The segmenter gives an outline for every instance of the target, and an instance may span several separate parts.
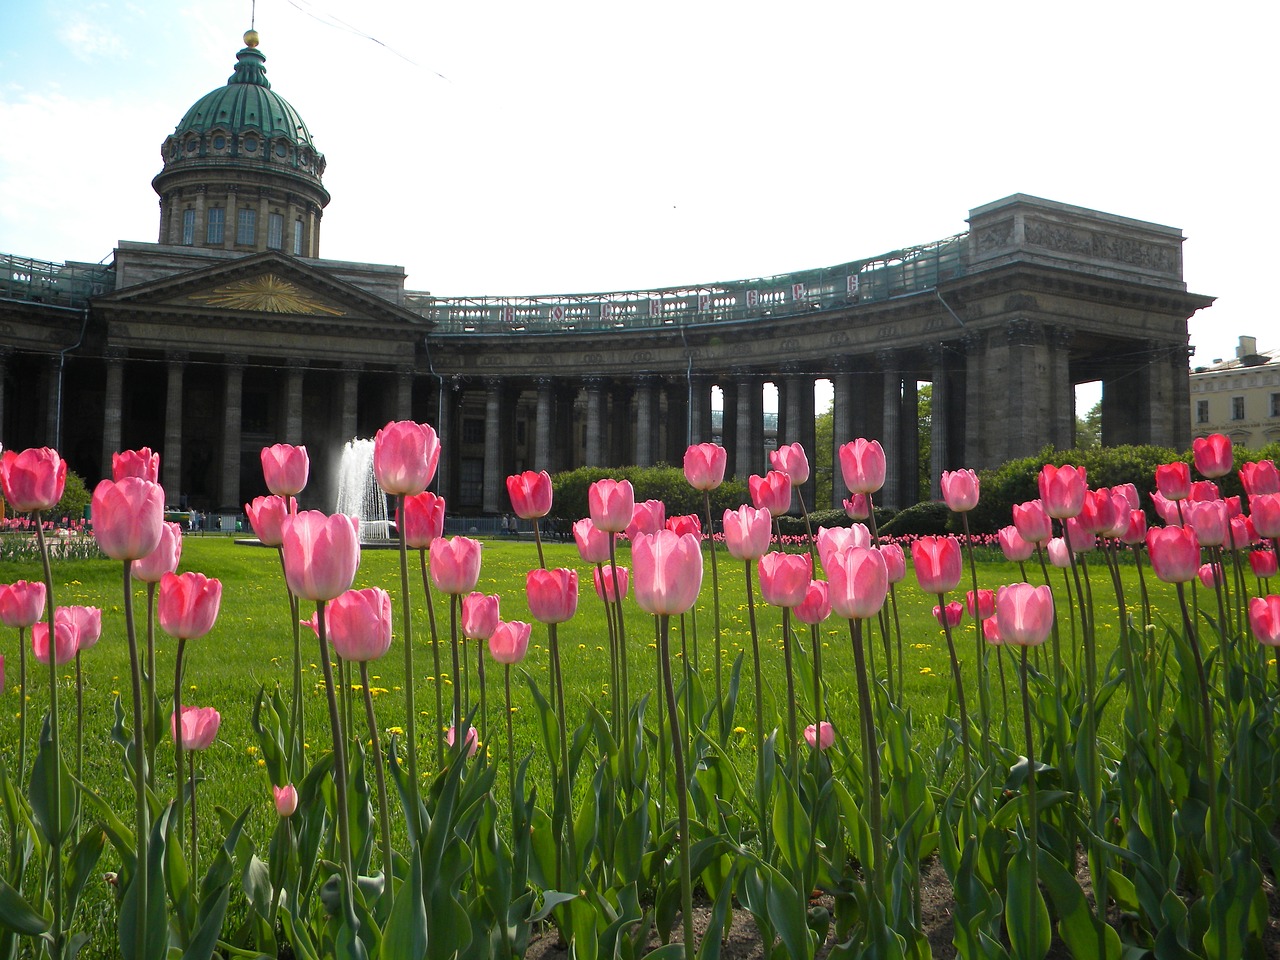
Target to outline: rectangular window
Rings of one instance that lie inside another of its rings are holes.
[[[268,220],[268,230],[267,247],[270,249],[283,249],[283,216],[277,213],[270,213]]]
[[[214,207],[207,210],[207,220],[206,243],[211,244],[222,244],[224,240],[224,208]]]
[[[1280,393],[1272,393],[1270,396],[1270,417],[1280,417]]]
[[[301,256],[303,251],[303,222],[300,218],[295,221],[295,228],[293,236],[293,256]]]
[[[462,425],[462,443],[467,444],[481,444],[485,442],[485,421],[480,418],[464,418]]]
[[[186,209],[183,213],[182,240],[182,245],[194,245],[195,213],[194,209]]]
[[[1232,420],[1243,420],[1245,417],[1245,398],[1241,396],[1232,397]]]
[[[256,210],[246,208],[238,211],[237,234],[237,245],[251,245],[255,244],[256,224]]]
[[[1206,400],[1198,400],[1196,406],[1196,421],[1201,424],[1208,423],[1209,419],[1209,402]]]
[[[460,462],[459,477],[459,501],[461,506],[477,507],[483,503],[483,460],[479,458],[462,458]]]

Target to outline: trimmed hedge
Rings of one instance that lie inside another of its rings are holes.
[[[583,467],[553,476],[553,515],[574,520],[589,516],[588,491],[592,483],[601,479],[629,480],[633,486],[637,502],[653,499],[664,501],[667,517],[694,514],[705,522],[704,492],[691,488],[681,468],[665,466],[646,468],[629,466],[615,468]],[[719,488],[711,492],[711,511],[718,525],[725,509],[736,509],[743,504],[751,502],[745,481],[726,480]]]
[[[948,525],[951,515],[945,504],[937,501],[924,501],[908,507],[900,511],[890,520],[879,528],[880,533],[887,536],[920,535],[940,535],[948,532]]]

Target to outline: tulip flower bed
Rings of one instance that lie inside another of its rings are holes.
[[[777,451],[774,471],[749,483],[755,505],[724,513],[724,538],[703,539],[706,517],[667,517],[660,502],[634,503],[628,483],[597,482],[573,545],[440,538],[444,501],[425,491],[440,451],[430,427],[401,422],[379,432],[373,467],[399,514],[402,551],[359,553],[354,522],[293,507],[308,478],[305,450],[281,445],[262,451],[270,496],[246,507],[265,549],[189,537],[161,522],[156,457],[127,451],[94,494],[95,537],[107,559],[50,555],[39,512],[56,499],[61,462],[51,450],[4,454],[0,474],[10,506],[33,513],[37,554],[0,558],[0,617],[20,646],[5,645],[8,709],[0,712],[0,954],[165,956],[514,957],[560,938],[582,957],[718,958],[731,916],[748,917],[763,955],[867,957],[1250,957],[1275,951],[1280,809],[1280,597],[1267,596],[1280,520],[1280,474],[1251,464],[1254,529],[1173,468],[1154,477],[1169,526],[1147,532],[1128,490],[1087,491],[1081,470],[1045,468],[1041,500],[1019,506],[979,567],[968,539],[921,537],[894,544],[857,525],[785,544],[772,524],[809,468],[798,444]],[[877,443],[858,440],[840,449],[852,514],[869,511],[885,471]],[[507,480],[513,511],[535,523],[551,510],[550,477],[529,473]],[[685,458],[689,483],[708,492],[723,474],[723,450],[699,444]],[[962,520],[981,496],[974,473],[946,474],[945,499]],[[1217,439],[1196,467],[1210,477],[1224,458]],[[942,896],[949,923],[925,908]]]

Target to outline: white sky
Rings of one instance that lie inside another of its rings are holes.
[[[1197,363],[1232,355],[1239,334],[1256,335],[1263,350],[1280,347],[1272,293],[1277,253],[1270,234],[1278,219],[1273,52],[1280,16],[1278,5],[1220,6],[1185,2],[945,3],[651,1],[647,4],[259,0],[256,21],[272,87],[299,110],[327,161],[323,257],[404,265],[410,288],[446,295],[587,292],[742,278],[834,264],[962,232],[969,209],[1018,191],[1182,228],[1187,285],[1219,301],[1190,322]],[[250,0],[138,0],[73,3],[6,0],[5,30],[0,31],[0,252],[56,261],[104,259],[119,240],[155,240],[159,208],[149,180],[161,169],[159,147],[194,100],[227,81],[250,16]]]

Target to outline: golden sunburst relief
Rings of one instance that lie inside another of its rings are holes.
[[[207,293],[190,295],[188,299],[205,302],[212,306],[277,313],[298,314],[324,314],[332,316],[343,316],[344,311],[325,305],[291,282],[271,274],[264,275],[223,285]]]

